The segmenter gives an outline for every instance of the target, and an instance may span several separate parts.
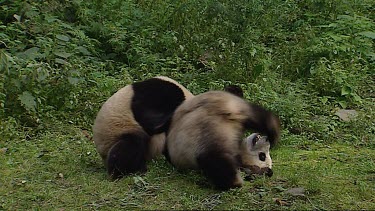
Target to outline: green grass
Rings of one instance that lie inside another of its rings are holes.
[[[86,210],[95,209],[105,210],[110,209],[267,209],[366,209],[370,210],[375,208],[374,194],[375,166],[375,150],[365,147],[355,147],[349,144],[328,143],[320,143],[309,140],[308,148],[292,144],[288,144],[288,140],[301,138],[289,135],[285,142],[271,151],[274,162],[274,176],[270,178],[257,178],[253,181],[247,181],[243,187],[225,192],[221,192],[214,189],[198,171],[178,171],[169,164],[163,158],[150,162],[148,172],[144,175],[132,175],[117,181],[109,181],[104,168],[91,140],[86,137],[82,130],[70,124],[56,122],[44,134],[29,138],[18,138],[6,142],[0,146],[7,148],[7,152],[2,152],[0,158],[1,171],[0,208],[7,210],[44,209],[82,209]],[[304,188],[304,196],[293,196],[285,191],[297,187]],[[276,202],[277,198],[288,204],[281,205]]]
[[[40,209],[44,210],[193,209],[320,209],[375,210],[375,106],[375,12],[373,0],[306,0],[302,1],[268,0],[202,0],[180,1],[123,0],[91,1],[76,0],[62,1],[58,0],[40,1],[7,0],[0,3],[0,210],[21,210]],[[132,175],[115,182],[109,181],[102,163],[89,136],[95,116],[103,102],[122,86],[157,75],[166,75],[180,82],[195,94],[211,90],[222,90],[225,85],[236,84],[242,86],[246,100],[261,104],[279,115],[283,126],[281,142],[272,152],[274,173],[272,178],[260,178],[246,182],[242,188],[223,192],[216,191],[199,172],[176,170],[162,158],[149,163],[149,172],[143,175]],[[343,122],[334,113],[339,109],[355,109],[359,115],[351,121]],[[303,194],[294,195],[287,192],[293,188],[303,188]]]

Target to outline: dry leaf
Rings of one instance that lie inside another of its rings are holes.
[[[82,130],[82,132],[86,138],[90,141],[92,141],[92,138],[87,130]]]
[[[278,198],[273,198],[273,201],[277,203],[276,204],[280,205],[281,206],[287,206],[290,204],[288,202],[282,199]]]

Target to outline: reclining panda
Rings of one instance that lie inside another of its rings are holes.
[[[170,120],[175,110],[184,100],[192,98],[193,94],[180,84],[171,78],[160,76],[154,78],[128,85],[119,90],[104,103],[98,113],[93,126],[93,137],[96,148],[102,159],[109,175],[113,179],[117,179],[127,174],[147,171],[146,162],[161,154],[164,148],[165,138],[165,133],[168,129]]]

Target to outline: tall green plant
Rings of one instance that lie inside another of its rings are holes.
[[[18,116],[27,123],[34,124],[40,115],[41,111],[51,108],[58,109],[64,106],[65,102],[69,97],[76,87],[83,79],[82,63],[77,63],[74,57],[89,58],[91,54],[90,51],[93,45],[88,43],[89,39],[82,32],[63,22],[57,17],[47,12],[45,8],[35,2],[32,3],[14,4],[20,8],[13,8],[13,10],[23,12],[14,14],[12,21],[4,22],[0,25],[4,30],[0,35],[5,49],[0,51],[1,59],[1,75],[4,82],[1,91],[0,101],[5,113],[1,115],[12,116]],[[3,11],[10,8],[0,7]]]

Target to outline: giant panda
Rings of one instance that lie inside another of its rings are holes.
[[[169,126],[170,120],[176,108],[185,100],[193,97],[193,94],[180,84],[171,78],[161,76],[128,85],[119,90],[104,103],[98,113],[93,126],[93,138],[95,146],[103,161],[109,175],[113,179],[117,179],[127,174],[147,171],[146,162],[161,154],[164,149],[165,139],[165,133]]]
[[[220,91],[209,91],[184,102],[177,108],[172,118],[167,137],[166,148],[166,154],[169,161],[176,167],[182,169],[201,169],[205,175],[217,188],[226,190],[230,188],[242,186],[243,180],[240,175],[239,168],[247,168],[258,174],[272,175],[272,165],[265,140],[256,135],[252,135],[243,141],[244,132],[251,129],[267,136],[268,147],[276,144],[280,136],[280,122],[278,117],[271,112],[258,105],[249,103],[242,98],[240,94],[235,95],[228,92]],[[259,140],[261,141],[256,145]]]

